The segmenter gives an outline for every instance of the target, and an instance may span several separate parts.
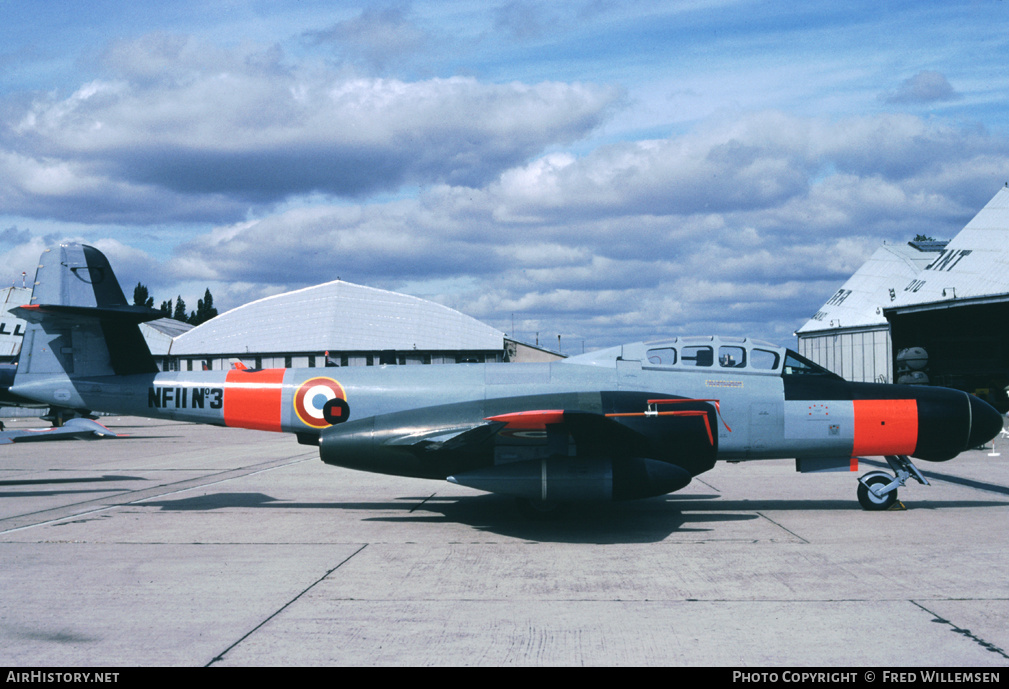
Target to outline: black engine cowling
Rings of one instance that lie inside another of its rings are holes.
[[[450,482],[486,491],[542,501],[603,501],[636,499],[661,495],[684,488],[691,480],[691,474],[681,467],[657,460],[644,458],[629,458],[614,460],[599,458],[556,458],[511,463],[462,473],[449,477]]]

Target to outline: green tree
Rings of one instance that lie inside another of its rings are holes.
[[[203,299],[198,300],[198,305],[196,311],[192,313],[189,322],[194,325],[198,325],[207,321],[218,315],[217,309],[213,307],[213,298],[208,288],[207,288]]]
[[[148,288],[139,281],[134,290],[133,301],[134,305],[145,306],[148,308],[153,308],[154,299],[149,294]]]
[[[172,318],[184,322],[188,322],[188,318],[186,312],[186,305],[180,294],[176,300]]]
[[[169,318],[173,317],[172,300],[170,299],[161,303],[160,310],[165,318]]]

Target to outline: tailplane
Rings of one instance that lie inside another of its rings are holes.
[[[36,376],[66,375],[72,377],[157,373],[158,369],[139,328],[139,323],[160,318],[162,314],[152,308],[129,305],[105,255],[93,247],[79,244],[65,244],[45,251],[40,258],[30,304],[10,310],[28,323],[23,342],[17,373],[17,382],[24,382]]]

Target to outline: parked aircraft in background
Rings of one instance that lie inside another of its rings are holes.
[[[858,499],[866,510],[884,509],[895,502],[898,488],[911,478],[928,483],[908,457],[942,462],[991,439],[1002,430],[1002,416],[975,396],[949,389],[847,382],[787,349],[750,339],[677,338],[661,343],[624,345],[551,363],[437,365],[210,371],[159,373],[137,326],[160,313],[128,304],[105,256],[93,247],[67,243],[42,255],[30,304],[14,310],[29,323],[12,392],[27,399],[72,408],[292,433],[303,443],[318,444],[323,462],[373,472],[434,479],[516,496],[534,508],[567,501],[629,499],[660,495],[680,489],[720,460],[732,462],[795,457],[799,471],[856,470],[858,455],[884,455],[895,474],[873,471],[858,479]]]
[[[46,428],[36,429],[0,430],[0,445],[15,443],[44,441],[60,439],[88,439],[108,437],[119,437],[116,433],[101,424],[89,419],[81,418],[73,418],[66,421],[63,425]]]

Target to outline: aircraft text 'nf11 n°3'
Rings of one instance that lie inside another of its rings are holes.
[[[859,478],[858,499],[865,509],[886,509],[908,477],[928,483],[908,457],[942,462],[990,440],[1003,429],[1002,416],[987,403],[965,392],[941,388],[848,382],[787,349],[750,339],[676,338],[666,342],[629,344],[553,362],[210,371],[159,373],[137,325],[161,313],[128,304],[105,256],[93,247],[67,243],[42,254],[30,303],[13,311],[29,323],[11,393],[21,398],[68,409],[107,412],[293,433],[304,443],[318,444],[323,462],[371,472],[445,480],[476,489],[513,495],[535,508],[570,501],[631,499],[660,495],[680,489],[719,460],[740,461],[794,457],[799,471],[856,470],[858,456],[884,455],[895,473],[874,471]]]

